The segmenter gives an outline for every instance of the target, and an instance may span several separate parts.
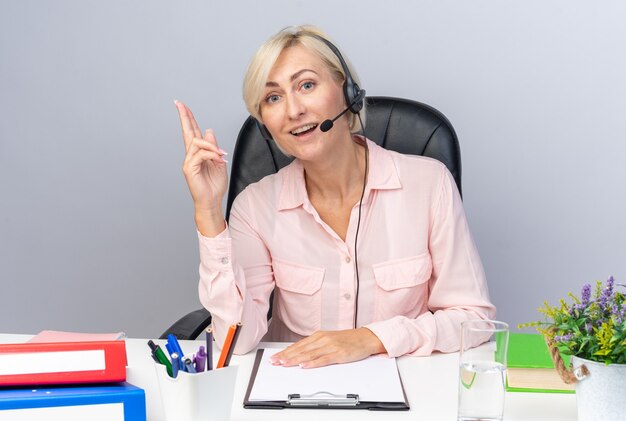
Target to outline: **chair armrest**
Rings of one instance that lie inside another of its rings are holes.
[[[189,313],[181,318],[169,327],[160,337],[160,339],[166,339],[168,334],[174,334],[178,339],[185,340],[192,340],[197,338],[211,322],[211,315],[208,310],[202,308]]]

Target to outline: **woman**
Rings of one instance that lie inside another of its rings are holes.
[[[194,201],[201,256],[199,292],[201,302],[212,314],[217,341],[223,341],[228,325],[239,321],[243,324],[235,352],[246,353],[262,340],[296,342],[273,357],[273,363],[307,368],[359,360],[373,354],[386,353],[392,357],[403,355],[428,355],[434,350],[449,352],[458,350],[461,320],[494,317],[496,308],[490,303],[481,262],[469,231],[456,184],[443,164],[428,158],[403,155],[386,150],[356,133],[362,127],[357,114],[347,113],[338,118],[329,132],[320,130],[321,123],[348,108],[343,90],[346,70],[321,33],[311,26],[282,30],[263,45],[251,61],[244,83],[244,97],[249,112],[262,123],[282,151],[297,158],[288,167],[246,188],[234,201],[228,226],[222,212],[222,201],[228,185],[224,153],[210,130],[202,134],[189,108],[177,101],[187,154],[182,168]],[[269,326],[266,318],[270,294],[276,287],[273,317]]]

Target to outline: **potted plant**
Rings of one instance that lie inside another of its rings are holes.
[[[591,284],[583,285],[580,298],[570,292],[571,304],[561,299],[559,306],[550,306],[546,301],[539,311],[544,314],[545,321],[530,323],[523,326],[535,326],[545,337],[557,370],[566,383],[575,383],[579,421],[626,419],[626,298],[624,294],[616,290],[615,286],[626,286],[622,284],[615,284],[613,276],[609,278],[604,285],[598,280],[593,294]],[[564,367],[560,354],[572,355],[570,368]]]

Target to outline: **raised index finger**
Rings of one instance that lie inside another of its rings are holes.
[[[202,137],[201,133],[198,128],[197,124],[193,115],[189,109],[186,105],[179,101],[174,101],[178,112],[181,125],[182,133],[185,145],[185,149],[188,149],[194,137]]]
[[[193,131],[194,137],[198,138],[202,138],[202,133],[192,112],[190,108],[185,104],[183,104],[186,110],[191,122]]]

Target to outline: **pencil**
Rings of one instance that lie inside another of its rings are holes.
[[[206,349],[207,355],[206,370],[209,371],[213,369],[213,328],[209,326],[206,330]]]
[[[236,325],[235,330],[235,331],[232,342],[228,351],[224,365],[224,367],[228,367],[238,338],[239,334],[241,330],[242,323],[241,322]]]
[[[232,344],[237,325],[234,324],[229,327],[220,355],[217,365],[215,368],[219,369],[224,367],[224,364],[230,348]]]

